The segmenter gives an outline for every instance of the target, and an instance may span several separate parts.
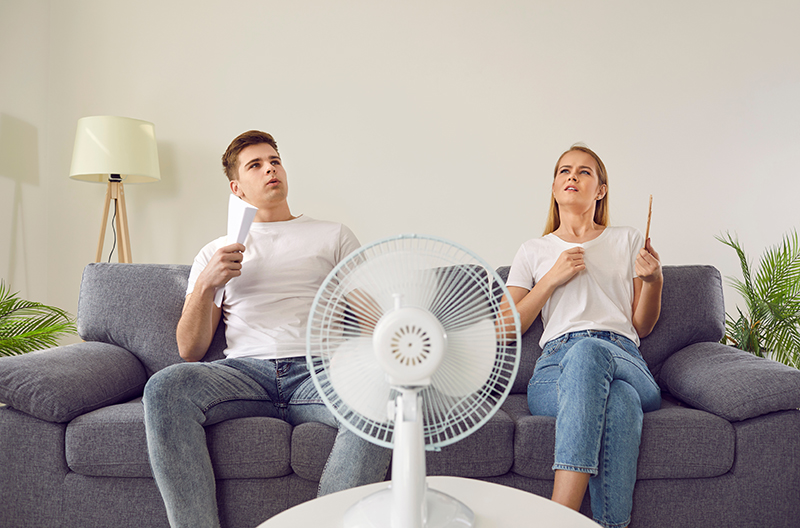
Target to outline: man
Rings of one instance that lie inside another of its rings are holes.
[[[145,421],[151,467],[173,527],[219,527],[213,469],[206,444],[204,427],[228,419],[247,416],[278,417],[293,425],[315,420],[338,428],[337,437],[320,482],[320,495],[384,479],[392,452],[367,442],[338,423],[316,392],[305,362],[305,334],[309,310],[319,286],[336,264],[360,245],[347,226],[294,215],[289,210],[287,177],[274,138],[265,132],[248,131],[235,138],[221,158],[231,192],[258,209],[245,245],[226,243],[225,236],[206,245],[196,257],[190,275],[183,312],[177,328],[179,355],[188,362],[174,365],[155,374],[144,389]],[[205,356],[221,316],[226,324],[226,359],[209,363],[195,363]],[[226,287],[221,308],[214,304],[215,291]]]

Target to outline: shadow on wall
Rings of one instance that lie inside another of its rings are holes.
[[[39,186],[38,143],[38,129],[31,124],[4,113],[0,113],[0,178],[8,178],[14,182],[12,196],[2,197],[3,207],[11,212],[9,230],[0,239],[8,241],[7,283],[15,285],[16,265],[19,256],[24,266],[27,262],[27,254],[24,233],[22,202],[22,184]],[[15,287],[20,290],[20,284]]]

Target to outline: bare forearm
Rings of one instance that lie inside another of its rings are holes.
[[[514,302],[520,317],[520,333],[525,333],[530,327],[552,294],[552,288],[548,288],[545,283],[536,284],[530,291],[523,288],[513,287],[509,287],[509,292]],[[505,296],[501,302],[502,318],[503,327],[505,338],[509,341],[515,338],[513,331],[513,321],[511,309]]]
[[[639,296],[638,302],[634,309],[633,318],[633,325],[641,339],[651,333],[660,316],[662,291],[663,287],[663,279],[659,279],[651,282],[644,282],[641,287],[641,292]]]
[[[177,327],[176,334],[179,352],[182,358],[187,361],[198,361],[203,358],[208,349],[219,321],[221,311],[213,303],[215,288],[200,289],[196,287],[194,292],[187,296],[182,315]]]

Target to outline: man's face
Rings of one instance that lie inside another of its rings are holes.
[[[265,143],[245,147],[238,155],[238,178],[230,182],[231,191],[248,203],[260,209],[269,207],[286,201],[288,194],[287,176],[279,156],[273,147]]]

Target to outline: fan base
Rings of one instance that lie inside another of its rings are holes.
[[[364,498],[349,508],[344,517],[343,524],[344,528],[409,528],[395,525],[392,521],[392,510],[393,496],[391,487],[374,493]],[[427,520],[419,526],[426,528],[466,528],[475,526],[474,520],[475,516],[472,510],[458,500],[451,496],[433,489],[426,488],[425,499],[427,507]]]

